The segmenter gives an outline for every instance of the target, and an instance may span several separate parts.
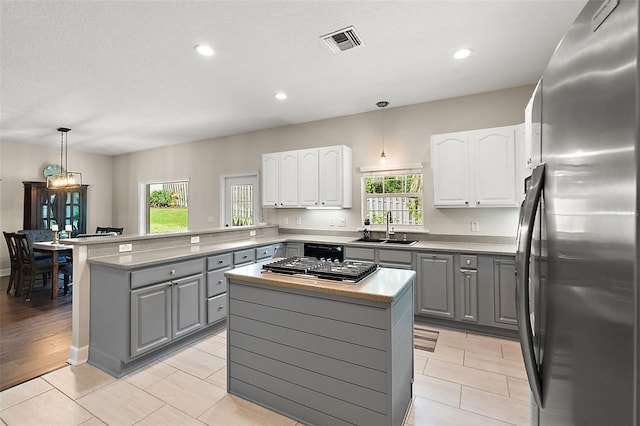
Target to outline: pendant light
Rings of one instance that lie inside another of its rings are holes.
[[[47,177],[47,188],[55,189],[72,188],[78,187],[82,185],[82,174],[78,172],[72,172],[68,171],[68,161],[67,138],[67,134],[71,129],[62,127],[57,129],[61,133],[60,148],[60,171]],[[63,157],[64,159],[64,168],[63,165]]]
[[[385,101],[380,101],[376,103],[376,106],[380,108],[381,110],[381,120],[382,146],[381,153],[379,158],[381,164],[384,164],[386,160],[386,155],[384,149],[384,128],[383,109],[389,105],[389,102]]]

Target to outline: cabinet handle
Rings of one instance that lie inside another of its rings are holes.
[[[465,205],[468,205],[470,203],[467,201],[465,201]]]
[[[466,262],[467,265],[470,265],[471,263],[470,259],[467,259]]]
[[[218,263],[221,264],[223,263],[223,260],[219,260]]]
[[[480,201],[477,201],[477,205],[480,205]]]
[[[274,206],[277,206],[277,203],[274,203]]]
[[[222,284],[223,282],[222,278],[221,280],[218,281],[218,284]]]
[[[224,305],[219,305],[218,310],[224,309]]]
[[[244,254],[243,259],[245,259],[249,256],[247,255],[245,255]]]
[[[171,275],[175,275],[176,272],[175,269],[172,269],[170,272]]]

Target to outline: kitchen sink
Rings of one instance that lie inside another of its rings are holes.
[[[352,241],[354,242],[374,244],[386,244],[413,245],[417,243],[417,240],[404,240],[386,239],[366,238],[368,239],[362,238]]]

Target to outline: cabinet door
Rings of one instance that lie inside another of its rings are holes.
[[[343,183],[342,146],[336,146],[334,147],[319,148],[319,180],[320,202],[321,206],[343,206]]]
[[[460,290],[458,298],[459,303],[458,307],[459,317],[460,320],[468,322],[478,322],[478,289],[477,270],[468,270],[462,269],[459,276],[460,280],[459,286]]]
[[[517,206],[516,187],[516,130],[514,126],[479,130],[474,132],[474,142],[472,146],[473,151],[472,158],[476,158],[473,166],[475,173],[474,180],[476,189],[475,200],[477,206]]]
[[[131,339],[130,356],[134,357],[160,346],[170,341],[172,337],[171,326],[171,294],[172,286],[171,282],[167,282],[130,291],[131,311]]]
[[[298,206],[298,158],[297,151],[281,152],[280,154],[279,173],[279,206]]]
[[[433,136],[431,140],[432,148],[431,152],[432,156],[431,161],[433,170],[434,188],[434,205],[443,207],[452,206],[468,206],[470,198],[469,187],[469,160],[468,155],[469,135],[467,131]]]
[[[500,327],[513,329],[517,329],[516,302],[515,261],[511,259],[500,259],[496,258],[494,261],[494,317],[495,325]]]
[[[454,263],[452,255],[434,254],[417,254],[417,272],[419,285],[417,286],[416,309],[418,313],[423,314],[447,318],[454,318]]]
[[[172,318],[173,324],[173,338],[177,338],[184,335],[200,329],[203,325],[204,314],[203,313],[204,298],[203,291],[203,279],[202,275],[198,275],[173,281],[172,308],[173,314]]]
[[[298,201],[300,206],[317,206],[319,203],[319,187],[318,170],[319,164],[318,153],[318,149],[298,150],[298,177],[299,181],[298,192]]]
[[[262,202],[264,207],[277,207],[279,200],[278,194],[279,174],[278,169],[279,157],[277,153],[272,154],[263,154],[262,159]]]

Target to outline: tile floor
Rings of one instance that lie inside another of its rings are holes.
[[[163,425],[301,425],[295,421],[226,393],[226,329],[120,379],[116,379],[87,364],[65,367],[0,393],[0,417],[3,425]],[[406,425],[529,425],[529,393],[519,342],[433,327],[440,332],[435,352],[415,351],[415,366],[414,399]]]

